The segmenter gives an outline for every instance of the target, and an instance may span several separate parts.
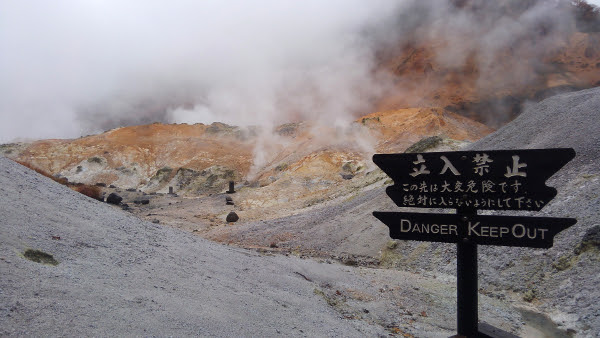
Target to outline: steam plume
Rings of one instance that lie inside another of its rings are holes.
[[[292,2],[278,1],[139,1],[64,1],[50,2],[38,1],[0,2],[0,82],[1,142],[16,138],[72,137],[124,125],[154,122],[205,122],[222,121],[238,125],[276,123],[290,120],[320,118],[333,121],[368,108],[367,100],[376,94],[380,85],[372,76],[374,46],[368,32],[375,26],[391,17],[399,5],[393,1],[373,1],[345,0]]]
[[[357,114],[370,112],[374,101],[391,91],[390,78],[377,71],[379,51],[409,41],[423,41],[432,38],[447,42],[446,47],[434,58],[445,66],[459,65],[476,50],[481,75],[477,85],[484,90],[494,91],[516,83],[528,83],[532,77],[517,63],[507,72],[494,68],[494,53],[505,48],[516,48],[516,61],[521,55],[533,58],[522,62],[536,62],[535,58],[554,46],[573,28],[573,17],[564,11],[566,0],[494,1],[473,0],[379,1],[341,0],[289,2],[272,0],[252,1],[161,1],[155,0],[109,1],[0,1],[0,142],[23,138],[74,137],[123,125],[157,122],[224,122],[237,125],[275,124],[306,119],[329,124],[352,120]]]

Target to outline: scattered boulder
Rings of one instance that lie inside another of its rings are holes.
[[[239,219],[239,217],[236,213],[232,211],[226,217],[226,221],[229,222],[237,222]]]
[[[115,193],[111,193],[106,199],[106,202],[111,204],[118,205],[120,204],[123,199],[122,197]]]
[[[96,186],[102,187],[106,187],[106,184],[101,182],[98,182],[97,184],[96,182]]]
[[[229,205],[234,205],[233,199],[229,196],[226,196],[225,201],[226,199],[226,204]]]
[[[116,186],[111,184],[110,186],[109,184],[109,188],[114,188],[112,189],[116,188]]]
[[[352,174],[347,174],[343,173],[341,174],[340,174],[343,179],[345,180],[349,180],[353,178],[355,176]]]
[[[129,205],[125,203],[121,205],[122,210],[130,210]]]
[[[134,188],[129,188],[127,189],[126,190],[126,191],[131,192],[136,192],[136,189]]]

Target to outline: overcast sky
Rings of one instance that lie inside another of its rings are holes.
[[[348,122],[359,113],[369,113],[369,100],[385,89],[385,80],[373,76],[375,46],[380,43],[397,39],[400,32],[389,28],[410,0],[305,0],[301,1],[257,0],[198,1],[194,0],[0,0],[0,142],[27,139],[76,137],[121,125],[157,122],[209,123],[219,121],[238,125],[283,123],[296,119],[322,120],[329,124]],[[432,16],[444,25],[438,25],[438,34],[448,31],[447,26],[479,31],[477,21],[462,17],[451,18],[442,12]],[[486,27],[496,41],[529,26],[499,19],[500,27]],[[432,12],[448,2],[441,0],[429,0]],[[523,19],[547,16],[544,11],[534,10]],[[419,20],[416,14],[402,17],[404,21]]]
[[[350,109],[360,109],[358,91],[365,91],[372,84],[368,82],[373,50],[365,39],[365,33],[391,16],[400,2],[394,1],[333,0],[285,1],[274,0],[250,1],[237,0],[221,1],[88,0],[56,1],[0,0],[0,143],[19,138],[75,137],[124,123],[175,122],[212,122],[216,120],[239,124],[261,123],[274,120],[282,106],[293,107],[294,114],[308,118],[332,111],[333,116]]]

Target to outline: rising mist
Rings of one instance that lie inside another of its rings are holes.
[[[558,0],[536,1],[448,1],[437,0],[375,1],[345,0],[288,2],[276,1],[140,1],[38,1],[0,2],[0,142],[26,138],[74,137],[122,126],[156,122],[175,123],[208,123],[219,121],[237,125],[262,125],[268,127],[291,121],[308,120],[324,125],[345,126],[357,116],[372,112],[378,99],[391,93],[399,96],[397,83],[403,81],[379,69],[382,52],[403,44],[433,39],[447,43],[435,56],[438,63],[447,67],[459,66],[474,54],[480,74],[477,86],[483,91],[501,90],[516,83],[527,85],[533,77],[530,71],[519,63],[535,62],[560,42],[574,28],[573,17],[566,9],[571,2]],[[495,67],[495,55],[509,48],[516,62],[509,70]],[[427,93],[406,93],[405,96],[419,96]]]

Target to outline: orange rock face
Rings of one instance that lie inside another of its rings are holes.
[[[359,121],[378,133],[377,151],[381,153],[401,152],[424,136],[439,135],[456,140],[474,141],[490,133],[493,129],[464,117],[440,108],[408,108],[374,113],[361,117]]]
[[[124,185],[136,187],[148,180],[161,168],[181,168],[202,169],[217,165],[236,169],[242,175],[247,173],[251,165],[253,145],[243,133],[233,134],[232,130],[222,124],[204,125],[173,125],[154,124],[120,128],[105,133],[73,140],[46,140],[34,142],[21,153],[18,158],[55,174],[61,174],[76,182],[113,184],[123,177],[131,176],[130,181],[124,180]]]
[[[206,179],[214,183],[219,177],[221,186],[226,180],[245,181],[257,181],[259,185],[266,186],[285,173],[298,178],[319,177],[337,180],[345,163],[364,168],[374,152],[400,152],[423,137],[437,135],[456,140],[474,141],[492,131],[489,127],[439,108],[415,108],[373,113],[360,118],[356,122],[344,129],[303,123],[282,125],[272,132],[255,128],[246,130],[218,123],[210,125],[171,125],[157,124],[119,128],[97,135],[71,140],[45,140],[32,143],[14,157],[57,175],[67,177],[70,181],[90,184],[101,183],[126,188],[144,189],[151,192],[167,190],[167,185],[199,185],[206,187]]]
[[[554,40],[545,47],[535,46],[535,41],[524,41],[519,44],[490,52],[469,44],[469,39],[474,37],[464,37],[459,41],[428,40],[417,43],[410,43],[400,46],[394,51],[389,51],[381,58],[380,71],[392,74],[394,86],[377,104],[377,109],[383,111],[414,107],[443,107],[487,124],[497,126],[507,122],[521,112],[521,104],[527,100],[537,101],[563,89],[582,89],[600,85],[600,33],[589,33],[575,32],[571,34]],[[466,49],[461,57],[450,61],[445,55],[454,53],[461,48]],[[459,44],[454,46],[449,43]]]

